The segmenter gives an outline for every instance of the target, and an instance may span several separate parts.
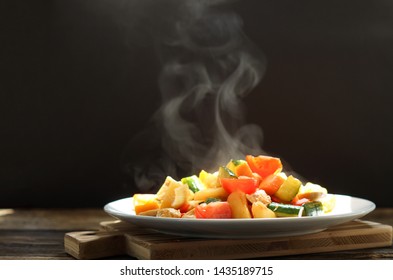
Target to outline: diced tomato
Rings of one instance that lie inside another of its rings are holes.
[[[239,191],[243,192],[247,194],[250,194],[255,192],[258,186],[258,180],[259,179],[242,176],[241,176],[236,179],[230,178],[220,178],[220,182],[222,187],[229,193],[231,193],[235,191]]]
[[[259,188],[265,190],[265,192],[269,195],[274,195],[283,183],[284,183],[285,179],[281,176],[277,174],[272,174],[270,175],[264,179],[262,181],[259,186]]]
[[[196,218],[205,219],[221,219],[232,218],[232,212],[228,202],[212,202],[207,204],[205,203],[198,205],[195,208],[195,216]]]
[[[297,196],[295,196],[295,197],[291,202],[292,205],[302,206],[305,203],[309,202],[310,200],[306,198],[300,198]]]
[[[281,172],[283,167],[280,159],[275,157],[265,156],[257,156],[255,157],[251,155],[247,155],[246,160],[252,171],[259,174],[262,178],[266,178],[267,176]]]
[[[190,210],[190,206],[191,208],[190,204],[188,204],[187,202],[183,204],[179,209],[179,210],[181,213],[185,213]]]
[[[282,203],[282,201],[278,198],[273,195],[271,197],[271,201],[274,202],[278,203]]]

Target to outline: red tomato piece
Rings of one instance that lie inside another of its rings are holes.
[[[309,202],[311,201],[307,198],[300,198],[297,196],[295,196],[295,197],[291,202],[292,205],[302,206],[304,204],[308,202]]]
[[[278,198],[273,195],[271,197],[271,201],[274,202],[278,203],[282,203],[282,201]]]
[[[281,172],[283,167],[280,159],[275,157],[265,156],[260,155],[255,157],[256,156],[246,155],[246,160],[250,167],[252,171],[259,174],[262,178],[266,178],[267,176]]]
[[[265,191],[268,195],[272,195],[275,194],[282,184],[284,183],[285,179],[282,177],[276,174],[271,174],[263,180],[259,186],[259,188],[265,190]]]
[[[185,213],[190,210],[190,206],[187,202],[183,204],[179,209],[179,210],[181,213]]]
[[[241,176],[236,179],[234,178],[220,178],[220,182],[222,187],[229,193],[231,193],[235,191],[239,191],[243,192],[247,194],[250,194],[255,192],[258,186],[259,181],[255,178]]]
[[[207,204],[205,203],[198,205],[195,208],[195,216],[196,218],[205,219],[221,219],[232,218],[232,212],[228,202],[212,202]]]

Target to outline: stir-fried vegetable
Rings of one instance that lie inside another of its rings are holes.
[[[248,206],[247,198],[245,193],[240,191],[236,191],[234,192],[233,192],[229,195],[227,200],[229,204],[232,211],[232,217],[235,218],[250,218],[252,217],[249,209]]]
[[[274,195],[277,198],[281,201],[284,202],[288,203],[293,200],[293,199],[297,194],[301,186],[301,181],[297,179],[292,176],[289,176],[283,183],[279,188]]]
[[[244,176],[253,177],[253,173],[247,162],[244,160],[232,160],[227,164],[227,168],[228,168],[237,176]]]
[[[197,176],[193,175],[193,176],[183,178],[181,181],[183,184],[187,184],[190,190],[194,193],[195,193],[205,188],[200,180]]]
[[[285,181],[286,180],[286,176],[280,173],[281,174],[272,174],[262,180],[261,185],[260,183],[259,188],[265,190],[266,193],[270,195],[274,195]]]
[[[247,194],[250,194],[255,192],[258,186],[258,180],[254,178],[242,176],[238,178],[220,178],[220,182],[222,187],[229,193],[231,193],[235,191],[240,191]]]
[[[230,206],[228,202],[224,202],[216,201],[215,202],[205,203],[200,204],[195,207],[195,217],[198,218],[217,219],[228,218],[232,218],[232,211]]]
[[[256,156],[247,155],[246,160],[250,167],[252,171],[260,175],[263,179],[272,174],[275,174],[280,173],[283,167],[280,159],[275,157],[265,156],[259,155],[261,156],[254,157]]]
[[[326,188],[309,182],[303,185],[301,181],[293,176],[286,176],[280,159],[268,156],[254,156],[248,155],[243,159],[230,160],[226,166],[221,166],[214,172],[201,171],[199,176],[193,175],[183,178],[178,181],[168,176],[163,184],[156,194],[134,194],[133,201],[136,214],[159,217],[210,219],[234,219],[291,217],[312,216],[319,216],[332,211],[335,205],[335,196],[328,193]]]

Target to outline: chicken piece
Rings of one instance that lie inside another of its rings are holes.
[[[260,189],[255,192],[251,194],[246,194],[247,199],[252,203],[254,203],[258,201],[262,202],[263,204],[267,205],[271,203],[271,198],[264,190]]]
[[[195,213],[195,208],[194,208],[189,211],[183,214],[182,218],[196,218]]]
[[[181,212],[179,210],[172,208],[162,208],[164,209],[159,209],[157,212],[156,217],[173,218],[181,218]]]

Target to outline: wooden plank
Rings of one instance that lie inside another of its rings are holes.
[[[62,241],[66,232],[64,231],[36,230],[32,231],[18,230],[0,230],[0,259],[73,259],[64,250],[64,244]]]
[[[111,232],[103,232],[86,231],[80,232],[70,233],[66,235],[64,240],[65,244],[65,251],[69,254],[75,257],[82,259],[96,259],[106,257],[121,255],[125,254],[126,250],[125,239],[123,233]],[[78,240],[78,242],[73,242],[74,240]]]
[[[84,209],[0,209],[0,230],[65,230],[69,231],[76,230],[97,230],[99,227],[99,223],[104,220],[112,221],[116,220],[101,209],[91,208],[86,208]]]
[[[67,252],[79,259],[99,258],[124,253],[139,259],[232,259],[255,258],[293,255],[323,252],[332,252],[346,250],[392,246],[392,226],[373,222],[356,220],[346,224],[337,226],[322,232],[301,236],[258,239],[242,239],[238,240],[190,238],[167,235],[139,228],[119,221],[101,223],[102,230],[97,232],[77,232],[66,234],[65,239],[65,247]],[[106,250],[110,245],[113,250]]]

